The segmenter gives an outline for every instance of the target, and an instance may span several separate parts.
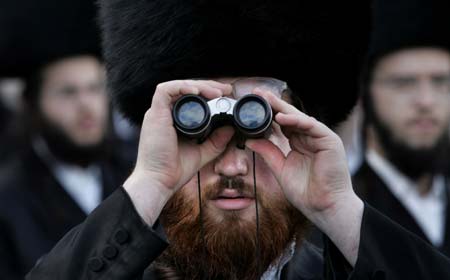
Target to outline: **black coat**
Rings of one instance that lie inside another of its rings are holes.
[[[28,280],[60,279],[75,280],[99,279],[118,280],[156,280],[155,274],[147,268],[163,251],[168,245],[162,228],[158,223],[152,228],[148,227],[139,216],[124,189],[120,188],[107,199],[81,224],[69,232],[33,269],[27,276]],[[355,267],[351,268],[340,253],[329,240],[325,240],[324,265],[323,273],[315,247],[300,249],[288,265],[284,274],[284,280],[313,279],[375,279],[379,280],[388,279],[450,279],[450,260],[417,237],[396,224],[366,204],[362,221],[361,236],[358,257]]]
[[[432,244],[421,228],[417,223],[414,218],[398,199],[391,192],[383,181],[365,161],[353,177],[353,185],[357,194],[369,204],[404,227],[424,240],[429,244]],[[437,248],[440,251],[445,255],[450,256],[450,203],[447,203],[446,210],[445,233],[443,245]],[[450,199],[448,189],[448,185],[446,184],[446,188],[447,201],[450,202]],[[446,183],[449,182],[446,178]]]
[[[31,269],[39,258],[50,250],[70,229],[84,221],[86,215],[55,178],[49,169],[30,147],[21,155],[3,170],[0,177],[0,278],[9,280],[22,279],[27,272]],[[125,176],[123,168],[119,173],[113,164],[100,163],[103,183],[103,198],[111,194],[123,181]]]

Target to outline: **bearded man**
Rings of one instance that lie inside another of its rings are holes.
[[[450,116],[450,41],[448,37],[450,22],[446,14],[438,12],[450,9],[448,1],[380,1],[376,8],[377,17],[366,81],[366,91],[362,101],[365,115],[366,151],[365,162],[353,178],[356,191],[369,203],[446,254],[450,256],[450,209],[448,205],[449,192],[448,179],[445,175],[448,163]],[[417,15],[412,23],[402,7],[413,7],[413,12]],[[386,22],[391,23],[387,29]]]
[[[25,275],[41,257],[45,254],[73,227],[80,223],[123,181],[128,170],[126,162],[121,160],[111,151],[113,140],[110,123],[110,99],[106,91],[104,65],[99,57],[99,39],[89,35],[90,30],[84,30],[81,24],[75,23],[81,33],[72,33],[70,41],[54,39],[46,42],[46,49],[40,54],[37,43],[28,45],[30,50],[12,54],[25,60],[17,59],[17,63],[22,64],[9,69],[0,69],[2,74],[11,69],[12,74],[28,79],[24,96],[25,106],[24,117],[28,122],[20,124],[26,132],[26,138],[13,147],[17,152],[9,162],[5,163],[0,175],[0,273],[4,279],[23,279]],[[25,33],[15,34],[14,39],[24,36],[27,41],[42,33],[51,32],[51,27],[57,26],[62,34],[66,34],[67,21],[51,22],[55,17],[55,5],[42,3],[40,7],[42,13],[36,14],[40,19],[40,24],[50,24],[50,29],[36,31],[32,28]],[[76,7],[66,7],[77,20],[90,19],[94,13],[94,7],[90,1],[82,2],[76,1]],[[30,15],[27,19],[31,22],[36,19]],[[9,53],[0,52],[2,58]],[[41,19],[44,12],[47,21]],[[90,23],[89,28],[96,27]],[[63,9],[59,12],[69,12]]]
[[[440,268],[423,271],[429,277],[444,277],[449,274],[447,260],[410,234],[363,203],[353,191],[341,140],[329,127],[343,120],[356,101],[358,69],[366,46],[370,3],[363,1],[354,4],[331,2],[327,4],[297,1],[144,1],[105,0],[101,2],[101,15],[104,31],[104,45],[109,84],[120,108],[129,118],[142,125],[138,156],[134,171],[120,188],[82,223],[60,241],[56,246],[28,275],[29,279],[56,277],[79,279],[324,279],[348,278],[360,279],[404,276],[412,280],[417,273],[405,270],[417,259],[413,250],[418,250]],[[319,251],[302,238],[307,227],[306,218],[328,235],[324,265]],[[254,130],[265,126],[245,125],[248,117],[263,116],[265,121],[273,112],[273,121],[263,130]],[[247,97],[259,102],[247,112],[236,104]],[[377,229],[386,229],[397,244],[383,244]],[[203,122],[208,111],[200,108],[209,108],[221,121],[213,123]],[[193,133],[190,126],[202,123],[206,129]],[[398,263],[387,261],[386,255],[403,261]],[[336,40],[340,39],[338,48],[328,48]],[[324,82],[324,66],[330,74]],[[341,18],[353,19],[354,23],[342,22]],[[410,248],[405,255],[398,247]],[[204,105],[199,99],[209,101]]]

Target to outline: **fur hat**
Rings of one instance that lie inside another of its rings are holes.
[[[330,1],[325,2],[292,0],[284,1],[269,0],[229,1],[209,0],[100,0],[100,15],[103,32],[103,49],[107,68],[109,85],[116,103],[124,114],[134,122],[141,123],[144,113],[150,106],[152,95],[157,84],[168,80],[204,77],[245,76],[264,76],[273,77],[286,81],[295,94],[301,98],[307,112],[332,126],[345,118],[355,103],[358,92],[358,76],[363,56],[367,50],[370,19],[370,0],[362,0],[354,2]]]
[[[0,77],[27,77],[44,65],[61,58],[81,54],[89,54],[100,55],[100,37],[96,22],[96,8],[92,0],[68,0],[64,1],[54,0],[24,0],[20,1],[10,0],[1,0],[0,5]]]
[[[446,0],[377,0],[374,5],[373,26],[373,30],[369,52],[369,67],[373,67],[378,59],[388,54],[405,48],[426,47],[436,47],[450,50],[450,1]]]
[[[369,53],[363,73],[362,84],[362,101],[363,109],[366,113],[365,118],[365,125],[371,122],[373,118],[369,90],[374,68],[380,59],[385,56],[396,51],[407,48],[428,47],[435,47],[445,49],[450,51],[450,1],[446,0],[376,0],[373,11],[373,30],[369,49]]]

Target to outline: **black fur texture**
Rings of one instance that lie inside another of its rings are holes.
[[[372,58],[379,57],[400,49],[426,46],[450,49],[450,1],[446,0],[379,0],[374,2],[373,29],[369,53]]]
[[[262,1],[212,0],[100,0],[100,20],[103,32],[103,49],[107,67],[109,86],[116,103],[124,114],[136,124],[140,124],[146,110],[150,107],[153,92],[159,83],[175,79],[206,77],[210,78],[228,76],[267,76],[284,80],[301,99],[308,113],[332,126],[343,120],[354,106],[358,93],[358,77],[363,56],[367,50],[370,20],[370,1],[366,0],[348,2],[344,1],[266,0]]]
[[[399,50],[408,48],[425,47],[435,47],[448,50],[450,52],[450,0],[376,0],[373,11],[373,31],[371,36],[369,52],[366,65],[363,71],[362,95],[362,103],[365,114],[365,127],[369,123],[373,122],[373,110],[370,106],[369,88],[372,81],[373,70],[382,57]]]
[[[29,77],[41,67],[49,62],[65,57],[81,54],[92,54],[100,57],[100,34],[96,19],[96,7],[93,0],[39,0],[0,0],[0,77]]]

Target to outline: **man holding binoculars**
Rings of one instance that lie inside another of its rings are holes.
[[[340,236],[333,236],[345,250],[350,262],[355,263],[359,233],[359,224],[354,220],[361,220],[363,204],[352,191],[345,162],[344,150],[337,135],[320,122],[304,114],[282,99],[283,92],[273,92],[261,89],[264,83],[259,82],[251,92],[264,98],[276,113],[269,139],[246,140],[246,150],[237,148],[233,135],[234,130],[230,126],[217,128],[201,145],[194,141],[178,140],[172,125],[170,110],[173,101],[187,93],[200,95],[208,99],[227,97],[234,98],[231,84],[209,81],[178,80],[158,85],[152,103],[152,107],[146,114],[142,129],[141,147],[136,169],[123,186],[134,201],[138,212],[149,225],[153,225],[165,205],[169,202],[163,223],[170,241],[182,247],[174,246],[168,250],[173,252],[183,272],[197,273],[203,268],[216,278],[233,279],[256,279],[257,271],[255,218],[255,203],[259,202],[261,260],[264,271],[294,239],[301,243],[306,224],[305,219],[298,209],[302,209],[309,220],[338,228],[349,219],[346,229]],[[207,258],[202,258],[202,245],[201,227],[198,223],[199,211],[197,189],[199,183],[201,190],[204,228]],[[192,254],[199,250],[194,260],[190,259],[192,255],[187,253],[184,244],[188,244]],[[257,197],[253,190],[253,171],[256,175]],[[255,167],[252,171],[252,150],[256,151]],[[229,254],[215,255],[224,246]],[[336,205],[343,196],[346,205]],[[184,274],[186,278],[194,278],[195,274]],[[233,82],[232,78],[218,81]],[[240,254],[248,254],[242,261]],[[196,175],[199,169],[200,183]],[[151,184],[154,188],[142,187]],[[334,162],[328,167],[326,162]],[[243,270],[233,271],[233,267]],[[236,260],[242,263],[237,267]]]
[[[120,108],[129,118],[142,125],[138,156],[135,169],[123,186],[90,215],[85,222],[71,231],[29,274],[29,280],[60,276],[73,279],[345,279],[385,279],[402,275],[411,280],[421,274],[404,270],[415,261],[414,252],[419,251],[440,268],[426,273],[436,279],[449,274],[447,261],[414,237],[364,204],[353,191],[341,140],[329,127],[344,119],[356,101],[357,75],[367,42],[369,3],[328,3],[326,7],[297,1],[166,1],[133,2],[120,0],[103,0],[101,4],[105,52],[110,86]],[[318,249],[303,239],[310,221],[327,235],[324,260]],[[343,40],[341,47],[324,51],[323,47],[338,38]],[[355,31],[354,24],[340,21],[343,16],[355,21],[359,29]],[[332,75],[323,83],[324,64]],[[388,232],[397,244],[383,242]],[[386,255],[402,262],[391,264]],[[386,233],[380,236],[374,229],[382,229]],[[407,254],[396,249],[408,247]],[[299,68],[294,71],[288,68],[289,64]]]

